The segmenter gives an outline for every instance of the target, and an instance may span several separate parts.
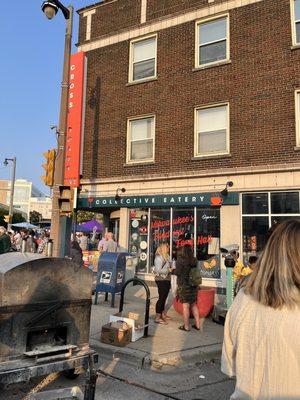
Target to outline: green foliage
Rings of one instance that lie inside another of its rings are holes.
[[[7,215],[8,215],[8,210],[2,209],[0,209],[0,226],[2,226],[7,227],[7,223],[4,220],[4,216]],[[26,220],[21,214],[17,213],[16,212],[13,216],[13,218],[12,222],[15,223],[25,222]]]
[[[77,223],[80,224],[84,222],[85,222],[89,221],[93,219],[95,214],[94,212],[80,210],[77,214]]]
[[[38,213],[40,212],[35,211],[31,211],[30,214],[30,223],[34,225],[35,225],[39,224],[42,220],[42,214]]]

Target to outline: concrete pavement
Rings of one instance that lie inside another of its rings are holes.
[[[154,323],[155,307],[157,292],[156,288],[150,288],[152,297],[150,310],[149,337],[140,339],[123,348],[113,346],[101,343],[100,338],[102,325],[107,324],[110,314],[118,313],[118,307],[110,308],[110,302],[105,302],[103,295],[99,296],[98,305],[93,305],[92,312],[90,338],[90,345],[97,350],[100,357],[111,361],[116,360],[127,363],[139,368],[150,368],[161,369],[162,367],[187,365],[196,363],[204,360],[208,361],[220,358],[223,336],[223,326],[213,323],[210,318],[206,319],[203,324],[203,331],[199,332],[193,329],[189,332],[179,330],[178,326],[182,324],[181,316],[174,311],[171,306],[169,314],[173,319],[165,326]],[[144,294],[144,289],[138,286],[133,287],[129,287],[126,291],[124,311],[130,311],[139,313],[143,315],[145,307]],[[118,306],[118,296],[116,303]]]

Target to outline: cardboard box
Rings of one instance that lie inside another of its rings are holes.
[[[127,313],[119,313],[112,315],[110,315],[109,320],[109,322],[122,321],[126,322],[132,329],[132,333],[131,340],[133,343],[144,336],[144,327],[145,327],[144,323],[141,318],[140,314],[131,312]]]
[[[120,347],[124,347],[130,343],[132,335],[132,328],[125,322],[117,320],[119,321],[111,322],[103,326],[102,325],[101,338],[101,342],[112,345]]]

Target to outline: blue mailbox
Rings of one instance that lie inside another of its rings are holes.
[[[97,304],[99,292],[105,292],[106,294],[105,301],[108,297],[108,293],[111,293],[112,297],[111,306],[114,307],[115,295],[116,293],[120,293],[124,284],[125,280],[126,268],[126,256],[129,253],[123,253],[103,252],[99,258],[98,265],[97,279],[95,293],[95,304]]]

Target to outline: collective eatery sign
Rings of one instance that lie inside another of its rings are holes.
[[[179,206],[209,206],[216,207],[216,196],[220,199],[218,202],[218,206],[225,205],[239,205],[239,196],[237,192],[229,192],[227,197],[217,196],[213,193],[180,194],[164,195],[134,196],[123,197],[119,200],[117,200],[113,197],[80,197],[78,200],[78,207],[87,208],[118,208],[125,207],[129,208],[150,207]]]
[[[83,108],[84,104],[85,80],[85,52],[80,52],[75,54],[71,55],[69,82],[67,126],[66,141],[65,161],[64,182],[65,186],[78,187],[80,184],[81,145],[82,141],[83,119],[84,112]]]

